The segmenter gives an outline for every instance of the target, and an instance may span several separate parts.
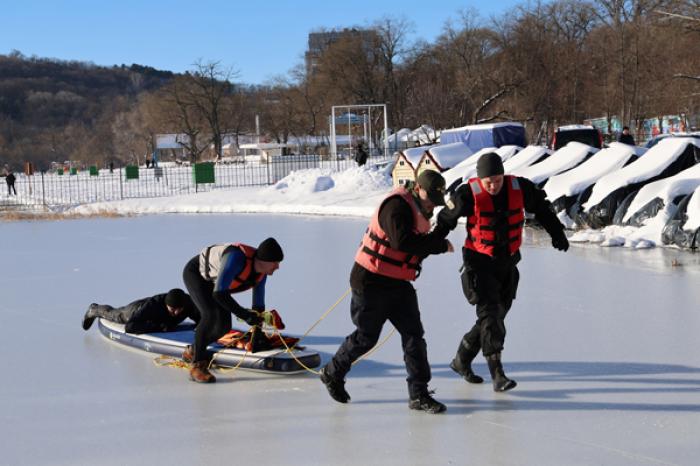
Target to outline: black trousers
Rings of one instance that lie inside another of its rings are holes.
[[[519,280],[519,272],[516,266],[509,260],[484,262],[480,261],[476,263],[465,260],[461,277],[464,294],[469,302],[476,305],[476,321],[472,328],[465,334],[462,340],[462,345],[472,347],[476,352],[480,348],[486,357],[496,353],[500,353],[503,349],[506,335],[505,318],[515,297]]]
[[[112,322],[126,324],[134,313],[143,305],[144,300],[139,300],[118,308],[115,308],[109,305],[97,305],[94,312],[97,317],[100,317]]]
[[[232,325],[231,312],[218,304],[213,297],[214,283],[204,279],[199,272],[199,257],[195,256],[186,265],[183,271],[183,279],[189,294],[200,313],[200,320],[195,329],[195,335],[193,347],[194,351],[194,362],[210,360],[210,356],[206,347],[220,338],[230,330]]]
[[[16,194],[17,196],[17,192],[15,187],[14,184],[8,184],[8,196],[12,194],[13,191],[15,196]]]
[[[406,368],[408,374],[407,381],[409,393],[411,399],[426,393],[431,374],[427,353],[427,349],[415,290],[408,281],[395,288],[376,287],[368,286],[359,292],[353,289],[351,303],[351,318],[356,327],[355,331],[346,338],[326,368],[327,374],[334,378],[344,378],[351,368],[352,363],[375,346],[380,336],[383,325],[388,319],[400,334]]]

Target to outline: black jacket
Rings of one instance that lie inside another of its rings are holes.
[[[630,134],[624,135],[626,134],[621,133],[618,138],[618,142],[633,146],[636,145],[633,136]]]
[[[386,234],[390,242],[392,248],[424,258],[431,254],[439,254],[447,251],[447,242],[444,234],[432,232],[426,235],[417,234],[413,231],[415,226],[413,210],[404,199],[397,195],[388,199],[380,206],[379,217],[379,224]],[[351,287],[355,290],[360,291],[367,285],[396,286],[404,281],[373,273],[355,263],[351,271],[350,280]]]
[[[151,297],[136,301],[130,305],[135,309],[125,325],[126,332],[136,334],[154,332],[171,331],[180,323],[188,317],[195,322],[199,322],[200,315],[196,307],[189,296],[186,297],[186,303],[184,307],[184,311],[176,317],[171,316],[168,311],[165,302],[166,294],[160,294]]]

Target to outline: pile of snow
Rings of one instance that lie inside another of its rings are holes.
[[[583,204],[584,211],[588,211],[603,200],[611,193],[620,188],[646,180],[660,174],[679,157],[693,140],[689,138],[668,138],[661,141],[635,162],[621,169],[602,177],[594,186],[590,197],[587,202]]]
[[[527,178],[536,184],[540,184],[549,178],[576,166],[584,161],[590,154],[599,151],[595,148],[575,141],[569,143],[541,162],[530,166],[514,170],[511,174]]]
[[[543,146],[529,145],[504,162],[505,174],[512,174],[517,170],[531,165],[539,161],[543,158],[550,156],[552,151]]]
[[[698,187],[693,193],[687,206],[687,221],[685,222],[684,229],[690,231],[694,231],[700,228],[700,187]]]
[[[632,216],[654,199],[659,198],[663,203],[666,220],[674,214],[673,200],[678,197],[692,193],[700,184],[700,164],[689,168],[681,172],[674,176],[656,181],[646,185],[639,190],[628,207],[622,220],[624,224],[630,220]]]
[[[363,166],[353,168],[340,172],[316,168],[292,172],[273,186],[236,188],[228,190],[218,190],[195,194],[158,198],[132,199],[109,202],[101,202],[79,206],[68,212],[80,214],[106,213],[129,214],[167,213],[275,213],[354,216],[369,217],[383,197],[391,190],[392,184],[389,166],[381,169]]]
[[[472,150],[462,142],[457,142],[448,144],[432,146],[426,150],[438,164],[443,168],[451,168],[457,165],[473,155]]]
[[[563,196],[568,197],[577,195],[605,175],[621,168],[635,155],[634,147],[613,141],[608,148],[604,148],[580,165],[568,171],[554,176],[549,179],[543,188],[547,194],[548,200],[553,201]]]

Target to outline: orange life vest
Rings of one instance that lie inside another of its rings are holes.
[[[468,181],[474,197],[474,213],[467,218],[467,235],[464,247],[493,257],[496,244],[496,232],[494,223],[495,211],[492,197],[484,188],[480,178],[473,178]],[[507,189],[508,209],[506,213],[508,234],[508,250],[511,255],[517,252],[522,242],[522,234],[524,219],[524,202],[521,188],[515,176],[507,175],[504,178],[504,188]]]
[[[200,271],[205,279],[215,282],[220,272],[221,262],[221,257],[233,247],[238,248],[244,255],[246,259],[244,267],[238,275],[234,277],[228,287],[230,291],[240,292],[248,290],[258,284],[265,276],[262,274],[255,274],[253,266],[255,254],[257,249],[241,243],[229,243],[225,244],[214,245],[204,249],[200,255]]]
[[[355,261],[370,272],[396,279],[407,280],[415,280],[420,272],[421,257],[392,248],[388,237],[379,224],[379,213],[383,205],[392,197],[399,196],[407,202],[412,210],[414,218],[413,232],[417,234],[427,234],[431,228],[430,222],[421,213],[411,193],[403,186],[392,191],[382,202],[374,214],[366,231],[355,257]]]

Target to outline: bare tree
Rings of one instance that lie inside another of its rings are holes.
[[[225,123],[222,118],[226,109],[230,112],[236,107],[225,105],[226,99],[232,92],[233,86],[230,81],[238,74],[230,69],[222,69],[219,62],[205,62],[198,60],[194,65],[194,69],[185,75],[189,83],[186,88],[188,93],[187,100],[208,124],[211,139],[217,159],[222,157],[222,136],[225,129]]]

